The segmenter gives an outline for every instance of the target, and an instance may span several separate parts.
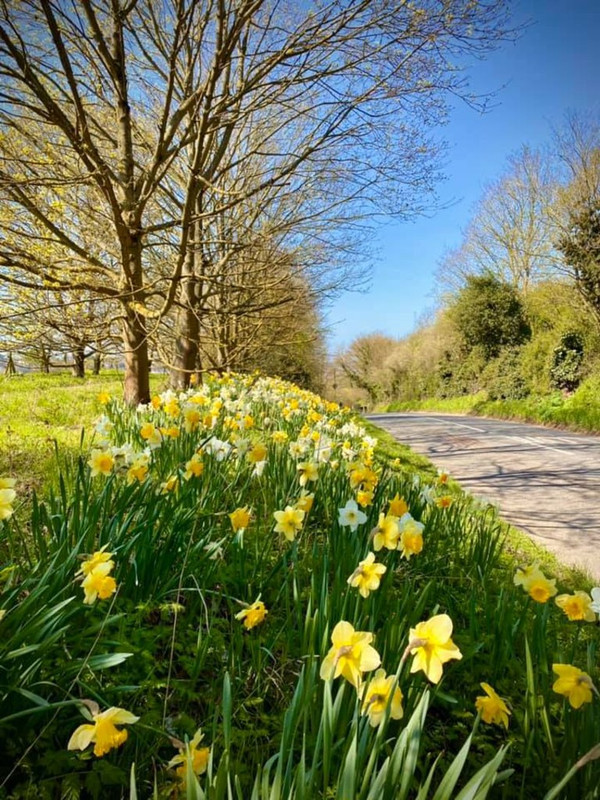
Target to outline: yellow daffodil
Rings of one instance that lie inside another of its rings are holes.
[[[110,393],[103,391],[99,393],[97,397],[98,401],[101,405],[105,405],[109,403],[111,399]]]
[[[306,513],[301,509],[290,506],[286,506],[284,510],[279,510],[274,512],[274,517],[276,521],[275,532],[283,534],[288,541],[293,541],[296,535],[300,530]]]
[[[539,603],[546,603],[549,598],[554,596],[557,594],[556,583],[556,579],[547,579],[541,572],[540,575],[529,582],[528,593],[532,599]]]
[[[165,437],[172,438],[174,439],[179,437],[180,433],[179,427],[171,426],[164,428],[160,428],[161,434]]]
[[[435,499],[435,504],[440,508],[444,509],[448,508],[452,505],[453,501],[453,497],[450,495],[443,495]]]
[[[210,747],[199,747],[203,735],[199,729],[195,734],[191,741],[186,745],[182,742],[178,742],[179,754],[173,757],[168,764],[168,768],[174,768],[177,776],[185,789],[187,781],[188,766],[189,764],[194,775],[198,776],[206,772],[210,755]]]
[[[267,457],[267,448],[263,443],[258,443],[251,448],[247,454],[247,458],[249,462],[254,464],[265,461]]]
[[[408,512],[408,507],[406,501],[397,494],[389,502],[388,514],[395,517],[400,518]]]
[[[596,615],[591,607],[592,599],[585,591],[577,591],[572,595],[564,594],[558,595],[555,599],[556,605],[561,608],[570,621],[584,620],[593,623],[596,619]]]
[[[300,496],[295,503],[295,507],[303,511],[307,514],[311,511],[314,501],[314,493],[308,493],[303,491]]]
[[[16,479],[10,478],[0,478],[0,490],[10,489],[14,489],[16,485]]]
[[[114,561],[112,561],[113,553],[106,552],[107,544],[99,550],[95,552],[85,560],[82,564],[80,572],[78,574],[88,575],[101,564],[109,564],[108,571],[109,573],[114,567]]]
[[[407,512],[399,521],[400,537],[398,547],[405,558],[408,559],[413,555],[420,553],[423,548],[423,536],[424,524],[416,520]]]
[[[110,475],[114,467],[115,462],[113,456],[108,452],[103,450],[95,449],[91,452],[88,464],[91,469],[91,476],[94,477],[100,474],[106,476]]]
[[[165,481],[160,485],[160,494],[167,494],[171,492],[175,491],[178,485],[178,480],[179,480],[177,475],[172,475]]]
[[[147,460],[143,458],[141,459],[136,459],[127,470],[127,483],[130,484],[137,482],[141,484],[146,480],[148,474],[149,468]]]
[[[142,439],[147,440],[154,436],[156,431],[155,426],[150,421],[141,426],[140,431],[140,435]]]
[[[401,719],[403,715],[402,701],[403,695],[400,689],[395,686],[397,679],[393,676],[386,677],[384,669],[378,669],[370,681],[359,689],[359,694],[361,701],[361,715],[368,715],[370,725],[374,727],[380,724],[385,714],[388,704],[390,707],[390,717],[394,719]]]
[[[378,551],[385,547],[386,549],[393,550],[397,548],[399,535],[398,519],[394,516],[380,513],[377,526],[372,531],[374,551]]]
[[[93,723],[80,725],[72,735],[67,746],[68,750],[85,750],[90,744],[94,743],[94,754],[100,758],[112,749],[117,748],[125,742],[128,736],[127,731],[115,727],[119,725],[133,724],[140,718],[121,708],[112,707],[100,713],[96,704],[89,702],[90,707],[97,709],[92,715]]]
[[[187,408],[184,412],[184,425],[186,433],[191,433],[197,429],[200,423],[201,419],[201,414],[199,410],[194,407]]]
[[[371,490],[359,490],[356,495],[356,500],[359,505],[364,508],[372,505],[374,497],[374,492]]]
[[[543,576],[538,563],[537,562],[529,566],[518,568],[513,579],[514,585],[523,587],[524,591],[528,592],[531,582]]]
[[[373,638],[372,633],[355,631],[352,625],[346,621],[339,621],[332,632],[331,640],[333,645],[323,660],[320,671],[320,678],[327,680],[341,675],[358,689],[362,673],[374,670],[380,666],[381,660],[377,652],[371,645]]]
[[[578,668],[574,666],[565,664],[552,664],[552,671],[558,676],[552,687],[554,692],[564,695],[568,699],[571,706],[576,709],[580,708],[584,703],[588,703],[592,701],[593,683],[589,675]]]
[[[102,600],[106,599],[112,595],[116,590],[116,580],[109,574],[113,566],[113,562],[110,561],[99,564],[87,574],[83,581],[82,586],[85,594],[84,604],[92,605],[98,598]]]
[[[374,553],[370,552],[365,560],[361,561],[358,567],[348,579],[347,583],[351,586],[359,589],[359,593],[363,598],[367,598],[371,591],[375,591],[379,588],[381,576],[386,572],[387,568],[384,564],[375,563],[375,557]]]
[[[287,442],[289,438],[287,432],[280,430],[272,432],[271,436],[272,440],[277,444],[282,444]]]
[[[185,465],[184,480],[189,480],[193,477],[199,477],[203,474],[204,468],[204,464],[200,455],[196,453],[192,457]]]
[[[299,480],[300,486],[304,487],[309,482],[315,482],[318,478],[318,465],[313,462],[302,462],[297,465],[297,469],[299,473]]]
[[[175,417],[179,415],[180,411],[179,403],[176,398],[172,397],[165,402],[164,406],[164,410],[167,415],[171,417]]]
[[[258,600],[234,616],[237,620],[243,620],[244,627],[249,630],[263,622],[268,612],[263,602],[259,600]]]
[[[251,521],[251,514],[248,507],[239,507],[234,510],[229,516],[234,532],[246,529]]]
[[[157,410],[159,409],[162,403],[160,396],[156,395],[154,395],[151,399],[151,404],[154,409]]]
[[[447,614],[439,614],[426,621],[418,623],[416,627],[410,629],[408,652],[415,655],[409,672],[414,673],[422,670],[430,681],[437,684],[443,675],[443,664],[453,659],[462,660],[462,654],[451,638],[453,627],[452,621]]]
[[[493,724],[503,725],[508,729],[510,711],[503,700],[497,694],[493,688],[487,683],[480,684],[487,696],[477,696],[475,703],[476,710],[481,713],[482,720],[489,724]]]
[[[17,495],[15,490],[11,488],[2,488],[0,491],[0,520],[6,520],[14,513],[13,504]]]

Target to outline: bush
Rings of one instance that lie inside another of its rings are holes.
[[[521,399],[529,395],[531,389],[523,374],[522,363],[522,354],[520,348],[505,349],[496,359],[488,363],[481,377],[482,386],[488,391],[489,399],[493,400],[502,399]]]
[[[582,369],[584,354],[584,344],[583,337],[577,332],[571,331],[562,335],[560,343],[554,350],[551,372],[552,384],[557,388],[571,392],[575,390],[582,380]]]

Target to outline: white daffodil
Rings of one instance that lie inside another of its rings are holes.
[[[367,515],[359,509],[357,502],[353,499],[350,499],[344,508],[339,509],[339,514],[338,521],[341,526],[350,527],[351,531],[356,531],[359,525],[363,524],[367,519]]]

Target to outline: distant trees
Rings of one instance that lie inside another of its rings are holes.
[[[569,115],[555,135],[552,148],[535,152],[525,147],[509,160],[506,172],[486,189],[464,234],[461,245],[443,258],[438,274],[440,306],[436,319],[392,346],[385,363],[389,378],[383,395],[410,400],[434,394],[445,396],[485,390],[491,398],[521,397],[529,393],[544,393],[556,389],[572,392],[586,376],[600,368],[600,122],[591,116]]]
[[[482,54],[507,32],[504,0],[397,3],[391,0],[319,3],[248,1],[154,0],[68,0],[62,3],[24,1],[0,6],[0,68],[3,86],[0,98],[0,281],[35,291],[86,292],[116,308],[125,363],[125,397],[132,405],[149,399],[149,346],[152,338],[167,331],[177,342],[170,365],[184,384],[198,365],[199,343],[214,326],[203,319],[218,303],[225,310],[236,282],[243,255],[263,236],[290,253],[311,289],[334,259],[296,257],[299,245],[337,243],[324,233],[326,226],[352,225],[379,210],[408,216],[431,190],[436,173],[437,149],[424,132],[445,115],[445,96],[466,93],[460,64],[463,54]],[[322,280],[320,289],[353,284],[348,262],[333,280]],[[260,288],[260,269],[244,288]],[[260,298],[250,304],[253,311],[263,302]]]

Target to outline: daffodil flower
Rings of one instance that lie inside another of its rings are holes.
[[[367,598],[371,592],[379,588],[381,578],[387,570],[386,566],[379,563],[375,563],[375,557],[374,553],[370,552],[365,560],[360,562],[357,568],[346,582],[351,586],[359,589],[359,592],[363,598]]]
[[[592,693],[595,689],[594,685],[589,675],[578,668],[574,666],[565,664],[552,664],[552,671],[558,676],[552,687],[554,692],[564,695],[568,699],[571,706],[576,709],[580,708],[584,703],[588,703],[592,701]]]
[[[117,707],[112,707],[101,713],[97,704],[89,700],[85,703],[91,711],[93,723],[80,725],[73,733],[67,745],[68,750],[85,750],[90,744],[94,743],[94,755],[101,757],[111,750],[120,746],[126,741],[128,734],[126,730],[117,729],[117,725],[133,724],[140,719],[128,711]]]
[[[575,621],[583,620],[593,623],[596,619],[596,614],[592,607],[592,598],[585,591],[577,591],[572,595],[564,594],[558,595],[555,599],[556,605],[561,608],[570,621]]]
[[[235,618],[239,620],[243,620],[244,627],[249,630],[263,622],[268,612],[263,602],[258,599],[256,601],[235,615]]]
[[[82,585],[85,595],[84,600],[84,604],[92,605],[98,599],[106,599],[112,595],[116,590],[116,580],[109,574],[113,566],[113,562],[109,561],[107,562],[99,563],[94,569],[87,574],[83,581]]]
[[[486,695],[477,697],[475,703],[476,710],[481,713],[481,717],[485,723],[503,725],[507,730],[509,723],[509,716],[511,713],[506,704],[497,694],[493,688],[487,683],[480,684]]]
[[[426,621],[418,623],[416,627],[410,629],[409,640],[407,652],[415,655],[409,672],[414,673],[422,670],[430,681],[437,684],[443,675],[443,665],[452,659],[461,660],[463,655],[451,639],[453,627],[452,619],[444,613],[433,617]]]
[[[305,514],[302,509],[290,506],[286,506],[285,510],[279,510],[274,512],[274,517],[276,521],[275,532],[283,534],[288,541],[293,541],[297,532],[301,529]]]
[[[338,519],[340,526],[349,527],[352,532],[356,531],[359,525],[363,524],[367,519],[367,515],[363,512],[359,510],[357,502],[352,499],[347,501],[346,505],[338,510],[339,514]]]
[[[394,719],[401,719],[403,715],[402,701],[404,696],[401,691],[396,685],[396,676],[386,676],[385,670],[378,669],[368,683],[363,685],[359,690],[359,696],[361,700],[361,714],[368,716],[369,724],[374,727],[380,724],[384,717],[387,707],[390,706],[390,717]]]
[[[362,673],[377,669],[381,662],[380,656],[371,645],[373,638],[372,633],[355,631],[352,625],[346,621],[339,621],[333,630],[331,640],[333,645],[323,660],[320,671],[320,678],[327,680],[341,675],[358,689]]]
[[[198,776],[206,772],[210,755],[210,747],[199,747],[203,735],[199,728],[191,740],[187,745],[182,742],[177,741],[176,744],[180,752],[169,761],[168,768],[174,768],[178,778],[182,783],[183,787],[186,787],[188,768],[189,763],[194,775]]]

